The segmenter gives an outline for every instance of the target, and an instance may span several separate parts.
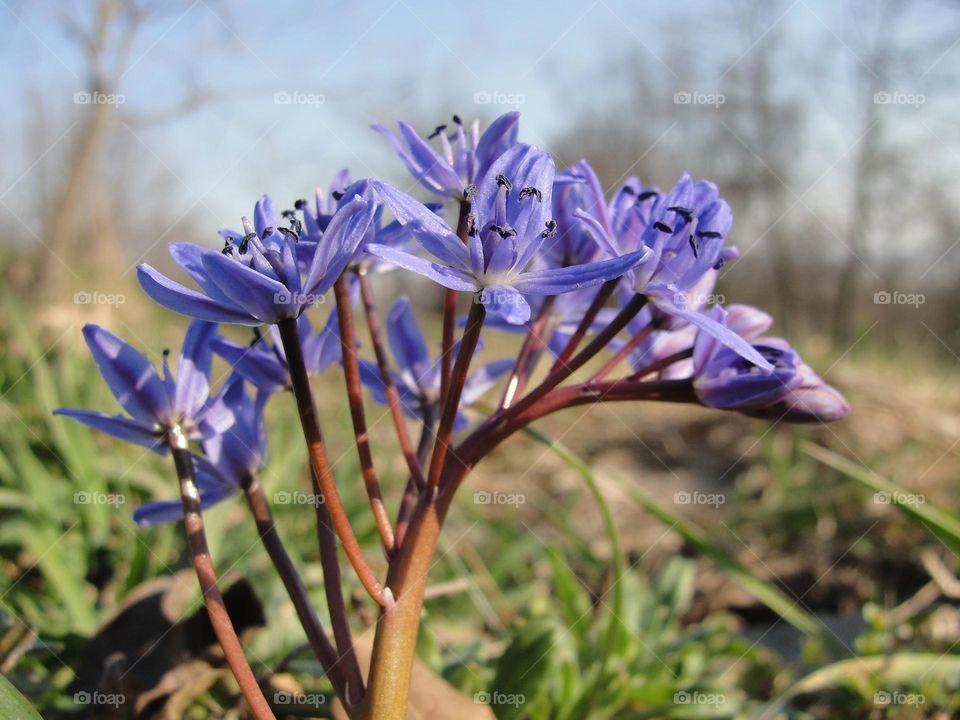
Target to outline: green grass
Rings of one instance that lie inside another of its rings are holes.
[[[922,608],[895,627],[884,621],[895,601],[879,593],[860,608],[869,624],[851,647],[837,644],[812,609],[772,579],[757,576],[744,561],[742,548],[718,525],[702,524],[653,499],[639,485],[625,488],[638,517],[678,536],[685,552],[650,563],[627,559],[645,549],[625,547],[590,463],[537,431],[501,453],[498,462],[530,452],[537,442],[549,448],[581,483],[576,489],[521,488],[536,507],[492,513],[471,503],[467,488],[455,505],[432,582],[455,590],[428,599],[419,654],[436,673],[464,693],[504,699],[493,707],[500,718],[733,718],[928,717],[956,711],[957,648],[927,640],[921,630],[933,607]],[[110,409],[115,406],[88,357],[78,346],[79,329],[57,342],[35,335],[27,311],[10,298],[0,340],[7,350],[0,358],[0,557],[1,663],[8,655],[7,640],[26,624],[36,636],[6,674],[41,713],[72,707],[65,691],[84,643],[143,582],[186,568],[179,526],[139,530],[130,520],[131,509],[142,500],[175,495],[175,483],[165,459],[103,437],[49,413],[58,406]],[[813,442],[810,432],[778,428],[758,442],[750,472],[734,480],[723,522],[740,536],[762,539],[762,560],[772,562],[815,538],[825,523],[835,522],[840,540],[854,542],[866,523],[862,516],[874,492],[900,492],[890,481]],[[248,577],[266,609],[270,630],[252,637],[252,653],[271,666],[304,640],[240,501],[213,509],[206,517],[214,559],[228,580]],[[740,617],[727,610],[690,620],[704,567],[727,575],[773,615],[798,629],[806,639],[803,657],[790,663],[745,638]],[[325,428],[332,447],[343,454],[335,469],[361,541],[376,558],[376,536],[360,486],[337,373],[323,381]],[[290,398],[282,397],[270,407],[270,462],[263,475],[268,494],[305,487],[304,456]],[[902,537],[960,548],[960,521],[950,508],[896,504],[883,523]],[[324,602],[311,514],[295,506],[275,505],[279,527],[319,608]],[[216,717],[232,703],[230,685],[219,682],[192,707],[190,718]],[[404,478],[385,431],[377,450],[388,494],[395,499]],[[599,513],[608,559],[594,551],[598,539],[581,531],[584,496]],[[301,657],[288,670],[306,687],[327,688],[316,681],[317,665]],[[923,706],[876,705],[877,693],[923,694]],[[866,562],[886,552],[881,541],[854,543],[850,558]],[[18,702],[9,690],[0,688],[0,705]],[[764,477],[762,493],[755,490],[758,472]],[[172,341],[180,328],[169,322]]]

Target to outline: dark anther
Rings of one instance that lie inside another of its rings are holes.
[[[162,351],[162,355],[165,359],[169,357],[172,351],[168,348],[166,348]]]
[[[281,227],[277,229],[284,235],[291,238],[295,242],[299,242],[299,234],[292,229],[284,227]]]
[[[659,193],[653,190],[649,190],[643,192],[638,195],[637,200],[638,202],[642,202],[654,197],[658,197]]]
[[[512,228],[504,227],[494,224],[489,225],[489,229],[497,233],[503,238],[516,235],[516,231]]]
[[[264,228],[261,234],[261,238],[264,239],[274,232],[275,230],[276,229],[271,226],[269,226]]]
[[[293,218],[290,223],[290,228],[299,236],[302,232],[302,223],[299,219]]]
[[[435,130],[428,136],[428,139],[432,139],[438,136],[445,130],[447,126],[445,125],[440,125],[436,126]]]
[[[225,255],[232,256],[234,252],[234,246],[228,241],[226,241],[224,246],[221,252]]]
[[[713,267],[714,270],[719,270],[724,266],[725,262],[723,259],[721,259],[717,261],[717,262]]]
[[[722,234],[718,232],[714,231],[697,231],[698,237],[703,238],[721,238]]]
[[[457,125],[462,125],[462,121],[459,115],[454,114],[452,117],[452,121]]]
[[[622,192],[632,195],[636,195],[636,191],[631,187],[626,185],[622,187]]]
[[[468,236],[476,236],[477,232],[476,223],[476,217],[473,213],[469,213],[467,217],[467,232]]]
[[[303,199],[297,199],[294,204],[294,208],[297,210],[303,210],[307,204],[307,200]]]
[[[654,223],[654,226],[657,230],[671,234],[673,233],[673,229],[669,226],[661,222],[658,221]]]
[[[331,194],[334,200],[338,202],[339,202],[342,197],[344,196],[344,192],[340,191],[333,191]]]
[[[522,199],[529,196],[533,196],[537,198],[538,201],[542,202],[542,193],[540,189],[532,186],[522,188],[519,194],[519,198]]]
[[[699,243],[695,236],[692,233],[689,237],[689,243],[695,257],[699,258],[700,249],[699,247]]]
[[[557,232],[557,224],[555,220],[551,219],[545,222],[546,230],[541,233],[541,238],[550,238],[555,236]]]
[[[512,182],[502,174],[497,174],[496,179],[497,185],[505,188],[508,193],[512,190]]]
[[[250,240],[257,238],[256,232],[251,232],[246,235],[242,240],[239,246],[239,250],[240,254],[244,254],[247,251]]]
[[[288,219],[294,218],[295,214],[294,210],[286,209],[281,212],[281,217]]]
[[[475,184],[470,184],[465,187],[463,194],[464,199],[468,201],[472,201],[475,196],[477,192],[477,188]]]
[[[679,206],[673,206],[668,208],[668,211],[674,212],[684,218],[688,223],[692,221],[693,213],[693,209]]]

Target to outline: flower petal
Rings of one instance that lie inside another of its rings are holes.
[[[261,321],[252,317],[232,303],[227,304],[190,289],[166,277],[147,264],[137,265],[138,280],[148,296],[163,307],[186,316],[209,321],[248,325],[260,325]]]
[[[299,298],[294,296],[285,285],[236,260],[218,253],[204,254],[202,261],[209,275],[222,291],[251,317],[263,323],[272,324],[281,319],[295,317],[299,314],[297,306]]]
[[[162,455],[167,453],[169,449],[164,441],[161,431],[144,425],[138,421],[119,415],[113,416],[98,412],[85,410],[57,409],[53,414],[69,417],[88,426],[106,433],[114,437],[146,447]]]
[[[592,263],[561,268],[553,268],[522,273],[514,286],[522,292],[544,295],[555,295],[598,284],[621,276],[629,270],[641,263],[648,257],[649,250],[643,249],[618,257]]]
[[[477,284],[472,276],[462,271],[424,259],[406,252],[382,245],[374,243],[366,247],[369,253],[400,267],[422,275],[452,290],[465,291],[475,291],[479,289]]]
[[[475,299],[483,304],[490,315],[502,318],[508,323],[516,325],[525,323],[529,320],[531,313],[530,307],[523,295],[513,287],[501,285],[491,285],[483,288]]]
[[[212,357],[211,342],[217,331],[217,324],[196,320],[188,327],[178,365],[174,398],[174,413],[180,418],[191,418],[202,408],[208,397],[210,389],[209,381]]]
[[[369,229],[377,209],[375,203],[358,196],[338,208],[323,234],[320,246],[315,254],[303,285],[304,291],[311,300],[326,293],[341,275]]]
[[[169,418],[171,408],[169,395],[163,382],[146,356],[115,335],[97,325],[89,324],[83,327],[83,335],[101,374],[119,403],[131,416],[150,426]]]

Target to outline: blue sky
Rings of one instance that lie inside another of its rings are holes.
[[[750,35],[734,22],[742,3],[629,1],[428,3],[405,0],[373,3],[225,2],[198,0],[152,23],[130,53],[134,60],[121,85],[125,112],[145,115],[176,103],[194,83],[214,94],[196,110],[159,124],[123,124],[133,147],[126,162],[140,164],[163,182],[174,215],[196,206],[211,226],[233,221],[263,191],[282,199],[303,196],[342,166],[350,166],[356,175],[376,173],[396,178],[402,171],[368,124],[406,118],[425,124],[445,121],[450,114],[492,116],[517,104],[523,113],[522,134],[525,140],[548,147],[580,110],[614,104],[604,71],[633,50],[649,60],[641,71],[660,73],[682,90],[691,82],[667,47],[687,35],[700,39],[683,50],[684,60],[719,76],[770,32],[789,37],[800,53],[820,61],[827,98],[810,98],[821,107],[824,142],[842,143],[851,130],[842,90],[856,64],[856,38],[843,34],[852,5],[810,0],[784,2],[772,21]],[[17,191],[30,190],[38,149],[23,141],[37,117],[28,110],[33,94],[43,96],[48,137],[68,139],[76,109],[72,94],[86,85],[81,57],[56,20],[57,4],[1,2],[0,78],[7,89],[8,104],[0,124],[9,154],[0,175],[7,187],[19,178]],[[902,30],[907,35],[957,15],[950,7],[930,2]],[[276,93],[287,93],[306,104],[277,105]],[[15,192],[4,201],[16,211]]]

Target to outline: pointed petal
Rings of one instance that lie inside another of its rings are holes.
[[[135,420],[118,415],[114,416],[94,411],[63,409],[57,409],[53,414],[69,417],[83,424],[108,434],[114,437],[146,447],[160,454],[166,454],[168,449],[162,437],[161,431],[145,425]]]
[[[289,373],[272,351],[240,345],[223,338],[216,338],[211,345],[214,352],[228,362],[235,371],[260,390],[269,393],[279,392],[290,386]]]
[[[115,335],[97,325],[89,324],[83,327],[83,335],[101,374],[119,403],[131,416],[150,426],[170,416],[170,398],[163,382],[146,356]]]
[[[474,180],[484,176],[492,163],[505,151],[516,143],[520,113],[515,111],[503,114],[491,123],[480,138],[476,148],[477,165],[475,169]]]
[[[163,307],[186,316],[208,321],[248,325],[260,325],[261,321],[252,317],[234,304],[226,304],[190,289],[166,277],[148,265],[142,264],[137,267],[138,280],[148,296]]]
[[[401,296],[393,304],[388,314],[387,332],[392,352],[401,373],[409,373],[413,381],[418,383],[431,364],[427,344],[413,312],[409,299],[405,296]]]
[[[424,259],[403,251],[375,243],[367,246],[367,252],[393,264],[424,276],[450,289],[461,291],[475,291],[479,288],[473,277],[462,271]]]
[[[299,314],[298,309],[299,298],[294,296],[283,284],[239,262],[221,254],[216,253],[203,256],[203,265],[213,280],[223,292],[252,317],[264,323],[272,324],[281,319],[295,317]]]
[[[376,204],[358,196],[337,210],[324,232],[321,242],[322,248],[315,254],[306,278],[303,284],[304,292],[311,297],[321,296],[329,290],[345,269],[369,229],[376,211]]]
[[[210,389],[209,381],[212,357],[211,342],[217,331],[217,324],[196,320],[188,328],[178,366],[174,399],[174,411],[177,416],[183,418],[191,418],[202,408],[208,397]]]
[[[484,305],[488,313],[496,317],[501,317],[508,323],[516,325],[525,323],[529,320],[531,313],[530,307],[523,295],[513,287],[501,285],[491,285],[483,288],[475,299]]]
[[[598,284],[619,277],[645,260],[650,252],[646,248],[618,257],[583,265],[547,269],[523,273],[515,284],[516,288],[522,292],[544,295],[554,295]]]

